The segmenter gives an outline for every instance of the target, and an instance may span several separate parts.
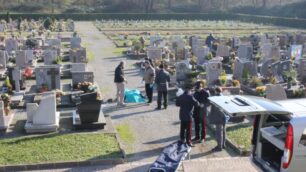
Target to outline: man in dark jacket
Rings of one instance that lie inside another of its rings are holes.
[[[194,108],[200,106],[200,103],[196,100],[194,98],[191,93],[190,88],[187,87],[184,93],[177,98],[176,101],[176,106],[179,106],[180,108],[179,115],[181,123],[180,126],[180,138],[182,142],[185,142],[185,137],[187,144],[191,147],[193,147],[193,145],[191,141],[192,123],[192,112]]]
[[[162,63],[159,67],[160,69],[157,73],[156,77],[155,82],[157,86],[158,96],[157,105],[158,103],[157,109],[159,110],[161,109],[162,97],[164,98],[164,108],[166,109],[168,104],[167,103],[168,96],[167,98],[168,90],[168,84],[170,81],[170,76],[168,72],[164,69],[164,65]]]
[[[206,117],[209,93],[209,92],[204,89],[204,81],[198,81],[196,84],[195,89],[194,98],[200,103],[204,105],[204,107],[198,107],[194,108],[193,115],[194,120],[195,130],[196,135],[194,139],[192,139],[193,142],[197,142],[201,143],[205,140],[206,136]]]
[[[123,72],[124,66],[125,63],[122,60],[115,70],[115,74],[114,81],[116,83],[117,89],[117,104],[118,106],[122,106],[126,105],[124,103],[124,95],[125,87],[125,83],[127,83],[127,81],[124,76],[124,70]]]

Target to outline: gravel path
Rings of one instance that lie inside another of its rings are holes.
[[[148,165],[153,163],[160,154],[163,148],[167,145],[178,140],[179,128],[178,108],[171,101],[167,110],[155,111],[156,101],[152,105],[148,106],[143,104],[135,105],[129,105],[125,108],[117,109],[113,104],[105,108],[108,109],[106,115],[110,116],[114,125],[128,125],[131,129],[135,138],[131,148],[133,149],[128,152],[128,164],[121,165],[114,167],[94,167],[73,169],[73,171],[130,171],[144,171],[143,169],[148,167]],[[104,98],[114,98],[116,89],[113,80],[113,74],[115,68],[121,60],[125,60],[127,64],[125,71],[129,82],[127,87],[130,88],[144,90],[144,88],[141,82],[141,70],[135,66],[136,60],[127,59],[124,57],[119,57],[114,54],[115,47],[113,44],[106,36],[99,32],[91,22],[76,22],[76,27],[78,32],[81,36],[84,44],[87,48],[87,50],[95,56],[94,60],[89,62],[89,69],[95,73],[95,79],[99,85]],[[211,150],[217,143],[208,135],[207,141],[203,144],[198,144],[191,150],[191,159],[200,158],[218,158],[223,157],[236,156],[236,154],[229,150],[216,153],[211,152]],[[154,95],[155,101],[156,99],[156,92]],[[129,144],[124,146],[128,148]]]

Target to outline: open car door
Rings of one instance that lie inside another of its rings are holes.
[[[212,96],[214,97],[209,97],[210,103],[218,107],[219,108],[228,115],[233,116],[239,116],[267,114],[290,114],[290,112],[278,104],[270,100],[264,98],[252,96]]]

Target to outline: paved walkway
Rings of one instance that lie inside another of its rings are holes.
[[[134,172],[139,171],[144,172],[148,167],[148,165],[152,164],[161,152],[163,148],[169,144],[178,140],[179,128],[178,108],[171,102],[167,110],[155,111],[156,102],[151,105],[130,105],[126,108],[118,109],[111,105],[106,108],[111,109],[105,114],[110,116],[114,125],[116,126],[125,124],[129,126],[131,129],[135,138],[131,150],[128,155],[128,164],[116,166],[83,168],[72,169],[72,171],[102,171],[123,171]],[[76,27],[82,38],[83,42],[86,46],[88,51],[95,56],[94,60],[89,62],[89,69],[95,73],[95,79],[99,85],[104,98],[114,98],[116,89],[113,80],[114,69],[122,59],[127,62],[125,72],[129,82],[127,87],[130,88],[144,90],[144,88],[141,82],[141,70],[135,66],[136,60],[127,59],[124,57],[119,57],[114,54],[115,47],[112,42],[99,32],[91,22],[76,22]],[[204,144],[198,144],[191,152],[191,159],[206,158],[214,158],[236,156],[236,154],[231,151],[226,151],[215,153],[211,152],[211,149],[217,144],[212,137],[208,135],[207,140]],[[156,100],[156,94],[153,95]],[[66,169],[61,171],[66,171]]]

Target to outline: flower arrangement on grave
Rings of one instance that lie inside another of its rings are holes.
[[[13,88],[10,81],[9,77],[6,77],[6,78],[3,84],[2,89],[3,91],[9,94],[12,94],[13,92],[12,93],[13,89],[12,91]]]
[[[253,76],[250,81],[249,84],[250,87],[255,88],[263,85],[262,81],[259,77]]]
[[[213,58],[213,54],[210,52],[205,56],[206,60],[210,61],[208,60],[211,60]]]
[[[232,85],[235,87],[240,87],[240,81],[238,80],[232,80]]]
[[[40,88],[38,90],[39,93],[47,92],[48,91],[48,87],[47,84],[42,84]]]
[[[305,96],[305,90],[300,88],[298,89],[293,90],[293,96],[296,98],[300,98]]]
[[[259,87],[255,87],[257,88],[255,89],[258,94],[260,95],[258,96],[264,97],[266,94],[266,86],[257,86]]]
[[[84,91],[86,93],[92,92],[96,92],[97,90],[97,85],[96,87],[93,83],[89,82],[82,82],[84,83],[80,83],[77,85],[77,89]]]
[[[221,86],[225,86],[227,81],[227,76],[225,70],[224,72],[224,69],[219,77],[220,84]]]
[[[275,76],[271,76],[270,78],[269,76],[269,82],[272,84],[276,84],[277,82],[277,80]]]
[[[256,62],[259,62],[262,58],[262,54],[259,52],[258,52],[255,57]]]
[[[10,96],[6,93],[5,93],[1,95],[1,98],[4,104],[4,111],[6,116],[8,116],[10,113]]]
[[[190,58],[189,64],[192,65],[192,70],[195,70],[195,68],[197,64],[197,58],[193,53],[192,56]]]
[[[61,64],[62,62],[62,58],[59,56],[57,56],[54,62],[54,64]]]

